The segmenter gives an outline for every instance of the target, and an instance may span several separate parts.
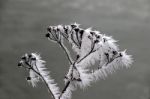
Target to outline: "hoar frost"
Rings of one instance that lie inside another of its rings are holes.
[[[73,24],[69,25],[48,26],[47,31],[48,32],[45,36],[51,41],[60,45],[61,48],[63,49],[70,64],[69,70],[66,74],[64,79],[65,83],[65,85],[62,91],[61,92],[59,88],[57,85],[51,77],[49,72],[46,68],[45,65],[45,61],[41,59],[40,55],[36,53],[26,54],[22,56],[21,60],[18,65],[19,67],[23,67],[27,69],[29,71],[29,75],[27,78],[28,82],[32,84],[33,87],[37,86],[38,81],[43,81],[46,85],[49,91],[54,99],[70,99],[71,97],[72,91],[76,90],[78,86],[79,87],[83,89],[87,88],[89,86],[94,82],[98,80],[103,79],[117,70],[124,67],[128,68],[133,63],[131,55],[127,55],[126,50],[122,51],[120,51],[117,44],[115,43],[118,42],[111,37],[101,33],[100,31],[94,30],[91,28],[84,29],[80,27],[80,25],[76,23]],[[64,42],[68,42],[71,46],[73,50],[76,54],[76,58],[72,59],[70,52],[65,45]],[[96,69],[90,69],[95,65],[97,64]]]

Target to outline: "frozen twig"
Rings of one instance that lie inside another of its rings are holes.
[[[67,57],[67,58],[71,65],[73,62],[73,61],[70,55],[70,53],[63,43],[60,42],[59,44],[64,51]]]
[[[41,79],[45,84],[48,89],[48,90],[51,94],[53,98],[54,99],[58,99],[58,97],[60,93],[59,89],[55,83],[54,85],[54,80],[52,79],[51,78],[48,71],[46,71],[46,69],[44,65],[45,63],[45,61],[41,60],[40,56],[39,55],[35,53],[30,53],[32,54],[25,54],[21,59],[21,60],[18,65],[19,67],[23,67],[30,71],[29,73],[29,77],[27,77],[27,80],[34,86],[32,87],[36,86],[36,83]]]
[[[64,51],[70,64],[72,64],[73,61],[70,55],[70,52],[69,51],[63,43],[63,37],[65,37],[64,35],[62,38],[62,32],[61,34],[60,31],[57,27],[57,30],[53,30],[53,27],[50,27],[47,29],[49,33],[46,34],[46,37],[49,39],[58,43]],[[54,35],[53,32],[59,32],[59,34],[55,35],[57,34]],[[58,37],[60,38],[55,38]]]
[[[45,36],[50,40],[55,43],[58,43],[65,53],[70,64],[69,70],[65,77],[65,85],[61,92],[60,90],[59,92],[59,86],[58,88],[56,84],[54,84],[54,80],[50,78],[49,72],[45,71],[45,64],[44,66],[45,61],[41,60],[40,56],[37,54],[33,53],[24,55],[18,65],[23,67],[29,70],[29,77],[27,77],[27,80],[34,86],[41,80],[44,82],[48,89],[54,99],[70,99],[71,97],[72,91],[74,91],[77,87],[78,86],[81,88],[85,88],[91,85],[91,83],[103,78],[107,77],[107,75],[112,73],[122,67],[131,67],[129,66],[133,63],[131,55],[127,55],[125,51],[119,51],[118,45],[117,45],[115,40],[113,38],[100,33],[99,31],[93,30],[91,28],[85,29],[79,27],[80,25],[76,23],[73,24],[69,25],[48,26],[47,30],[48,32]],[[74,61],[72,58],[70,52],[67,48],[64,43],[64,39],[72,46],[72,50],[76,52],[75,56],[77,57]],[[91,69],[94,64],[95,66],[97,61],[98,65],[97,69]]]

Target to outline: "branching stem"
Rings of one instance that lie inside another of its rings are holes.
[[[70,64],[74,63],[73,62],[73,61],[70,55],[68,50],[63,43],[59,42],[58,43],[64,51]]]
[[[82,58],[78,61],[76,62],[77,64],[81,62],[82,61],[91,54],[95,52],[97,50],[94,50],[95,44],[92,39],[91,41],[92,43],[90,52],[87,54]]]
[[[55,97],[48,85],[48,84],[42,75],[38,72],[39,70],[38,69],[36,65],[36,62],[35,65],[37,69],[38,71],[34,70],[36,69],[32,68],[34,67],[29,64],[26,64],[30,67],[27,69],[30,69],[40,76],[41,78],[44,82],[48,90],[51,94],[53,99],[55,99]]]
[[[63,94],[67,89],[69,86],[71,82],[72,81],[68,81],[62,91],[59,97],[59,99],[61,98]]]

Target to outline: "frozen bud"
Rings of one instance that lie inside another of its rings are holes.
[[[79,28],[75,28],[75,30],[74,28],[75,32],[79,32]]]
[[[72,24],[71,26],[72,28],[76,28],[76,25]]]
[[[49,32],[51,32],[52,28],[50,27],[48,27],[47,30]]]
[[[119,56],[122,57],[122,53],[119,53]]]
[[[95,37],[99,39],[101,37],[98,35]]]
[[[112,52],[114,56],[115,55],[117,54],[117,51],[114,51]]]
[[[79,27],[79,24],[75,23],[70,25],[72,26],[70,27],[74,28]]]
[[[37,58],[32,58],[30,59],[35,61],[36,59]]]
[[[18,65],[18,67],[21,67],[22,65],[23,64],[19,62]]]
[[[50,37],[50,34],[48,33],[44,35],[46,36],[44,37]]]
[[[78,55],[77,54],[76,59],[79,59],[80,55]]]
[[[94,43],[98,43],[99,41],[100,40],[95,40]]]
[[[91,41],[92,40],[92,36],[88,35],[88,37]]]
[[[24,56],[20,59],[25,60],[26,60],[26,57]]]
[[[104,37],[103,39],[104,43],[107,41]]]
[[[30,54],[27,56],[30,58],[33,56]]]
[[[94,32],[90,32],[91,35],[94,35]]]
[[[31,80],[31,77],[27,77],[26,79],[27,81]]]

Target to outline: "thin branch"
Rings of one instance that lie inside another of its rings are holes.
[[[121,53],[120,52],[119,56],[116,57],[110,60],[108,60],[108,63],[107,61],[106,66],[112,62],[116,59],[122,57]]]
[[[51,32],[50,32],[52,35],[55,41],[57,41],[57,39],[53,33]]]
[[[62,42],[61,38],[61,36],[59,41],[58,38],[56,38],[52,32],[50,32],[55,40],[56,42],[57,40],[57,42],[61,47],[64,51],[67,56],[67,60],[68,59],[70,64],[74,63],[73,62],[73,61],[69,53],[69,51]],[[59,36],[61,34],[64,38],[66,36],[63,36],[64,35],[60,32]],[[56,35],[57,35],[57,34],[56,33]]]
[[[80,48],[80,45],[74,40],[73,33],[71,34],[71,38],[75,45],[79,48]],[[77,35],[76,34],[76,36],[77,36]]]
[[[64,51],[67,57],[67,59],[68,59],[70,64],[73,64],[73,60],[70,55],[68,50],[64,45],[63,43],[59,42],[58,43]]]
[[[95,41],[94,43],[92,39],[91,41],[92,43],[90,52],[87,54],[82,58],[78,61],[76,62],[77,64],[81,62],[82,61],[91,54],[95,52],[97,50],[94,50],[95,45]]]
[[[75,64],[76,62],[77,61],[73,62],[71,66],[73,66],[71,68],[71,72],[70,76],[71,76],[69,80],[63,89],[59,98],[60,99],[61,98],[63,94],[67,89],[71,83],[71,82],[73,79],[73,69],[75,68]]]
[[[92,50],[94,51],[91,51],[78,61],[75,63],[79,64],[81,62],[87,57],[91,54],[95,52],[97,50]]]
[[[35,73],[39,75],[44,82],[47,88],[51,94],[54,99],[55,99],[55,97],[48,85],[48,84],[45,80],[43,76],[38,72],[29,64],[27,64],[30,68],[29,69],[33,70]],[[35,65],[36,67],[38,71],[39,71],[36,65],[35,63]]]
[[[73,64],[73,60],[70,55],[69,51],[62,42],[61,38],[60,36],[60,40],[56,39],[53,33],[51,33],[53,37],[54,38],[55,38],[57,42],[61,47],[64,51],[70,64],[72,65]],[[67,89],[69,86],[71,82],[72,81],[68,81],[61,93],[59,97],[59,99],[60,99],[63,94]],[[65,36],[61,33],[64,38],[68,40]],[[72,68],[72,72],[71,75],[73,73],[73,69]]]
[[[61,93],[59,97],[59,99],[60,99],[69,86],[71,82],[72,81],[68,81]]]
[[[73,71],[75,67],[77,69],[75,65],[75,64],[80,62],[90,55],[92,53],[96,51],[95,49],[94,51],[95,43],[94,44],[93,40],[91,40],[92,44],[90,52],[87,54],[82,58],[78,61],[78,59],[71,65],[72,67],[71,74],[71,78],[67,83],[64,88],[59,98],[60,99],[63,93],[66,91],[70,84],[73,79],[74,81],[73,76]]]

